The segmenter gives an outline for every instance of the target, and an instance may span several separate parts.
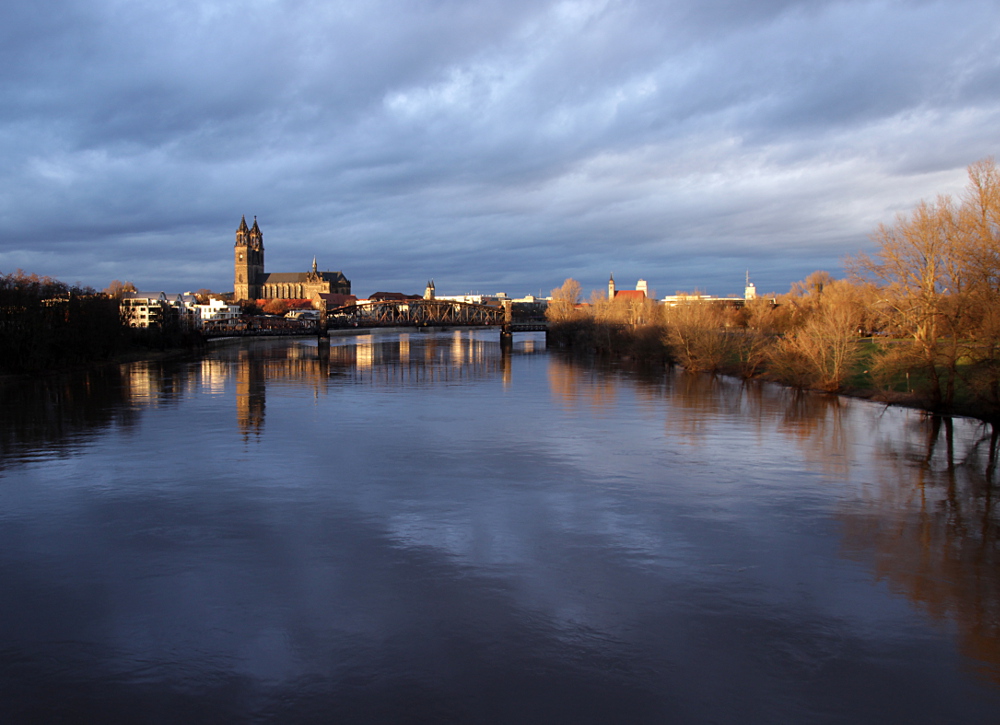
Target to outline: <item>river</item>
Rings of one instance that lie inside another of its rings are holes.
[[[0,396],[0,722],[25,722],[926,723],[1000,722],[1000,581],[995,433],[981,423],[725,378],[575,362],[545,350],[543,335],[517,335],[513,351],[503,354],[495,331],[440,331],[336,337],[327,354],[310,339],[219,343],[198,358],[132,364],[2,385]]]

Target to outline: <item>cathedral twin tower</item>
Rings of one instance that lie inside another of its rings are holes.
[[[321,294],[351,295],[351,282],[340,272],[318,272],[315,257],[311,270],[304,273],[265,273],[263,236],[255,217],[253,227],[248,227],[244,215],[236,232],[236,241],[234,249],[234,297],[238,300],[277,299],[314,299]]]

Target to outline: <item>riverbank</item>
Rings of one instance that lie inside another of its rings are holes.
[[[199,353],[206,349],[205,340],[200,340],[186,345],[155,348],[135,345],[105,357],[83,361],[77,360],[71,362],[55,359],[50,364],[31,369],[9,370],[0,370],[0,385],[30,378],[48,377],[81,372],[137,362],[176,359]]]
[[[819,385],[791,361],[777,357],[773,344],[768,350],[760,335],[753,339],[741,332],[702,331],[703,339],[697,343],[710,348],[713,342],[704,340],[712,336],[725,343],[719,343],[709,356],[695,357],[690,349],[680,351],[663,325],[628,326],[603,324],[585,319],[576,319],[568,322],[551,323],[547,339],[550,347],[567,351],[571,354],[632,360],[638,363],[676,366],[696,372],[767,381],[799,389],[869,400],[887,405],[923,410],[934,414],[963,416],[994,423],[1000,421],[1000,412],[963,386],[959,386],[951,402],[944,406],[935,404],[933,396],[923,391],[928,383],[924,376],[900,372],[890,376],[876,369],[879,356],[884,354],[882,345],[869,338],[849,340],[851,365],[843,374],[843,382],[831,387],[828,380]],[[685,358],[696,364],[684,365]]]

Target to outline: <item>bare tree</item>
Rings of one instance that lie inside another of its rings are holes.
[[[822,296],[815,301],[799,326],[789,332],[769,350],[771,368],[781,379],[805,387],[814,387],[831,391],[838,390],[851,372],[859,354],[857,343],[859,324],[862,318],[859,290],[845,280],[825,282]]]
[[[990,407],[993,415],[1000,411],[1000,172],[992,156],[969,166],[969,182],[964,192],[958,214],[957,235],[968,286],[971,318],[967,334],[969,341],[967,352],[969,363],[964,369],[966,382],[975,398]]]
[[[126,293],[135,292],[136,288],[134,284],[128,281],[123,282],[115,279],[103,290],[104,294],[116,299],[121,299]]]
[[[572,318],[581,297],[581,284],[573,278],[567,278],[561,286],[552,290],[550,294],[550,301],[546,313],[547,319],[554,322],[564,322]]]
[[[721,369],[725,364],[730,350],[729,337],[723,328],[725,312],[713,303],[701,301],[689,301],[670,307],[664,308],[664,319],[667,325],[666,340],[675,359],[688,370],[713,372]]]
[[[949,407],[954,399],[959,360],[963,354],[962,340],[969,317],[971,299],[968,294],[968,279],[963,269],[961,251],[957,242],[960,215],[949,197],[940,197],[933,203],[921,202],[911,214],[898,216],[893,226],[880,225],[872,237],[880,247],[873,256],[861,255],[851,262],[858,276],[867,276],[878,283],[885,297],[881,300],[897,328],[911,339],[915,355],[906,357],[921,360],[920,368],[927,381],[927,392],[934,407]]]

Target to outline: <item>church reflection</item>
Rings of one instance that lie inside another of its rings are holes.
[[[241,360],[235,371],[237,425],[245,440],[252,434],[260,434],[264,420],[266,400],[266,375],[264,359],[249,356],[244,349],[241,353]]]
[[[544,346],[527,339],[510,350],[502,349],[498,341],[481,337],[462,329],[447,333],[402,333],[389,336],[363,335],[331,339],[329,343],[273,341],[246,342],[228,349],[219,349],[211,356],[214,362],[228,367],[236,385],[236,413],[238,429],[245,439],[262,434],[265,418],[267,385],[277,383],[310,388],[317,398],[338,386],[353,385],[381,388],[457,385],[498,378],[507,386],[512,382],[511,356],[544,353]]]
[[[143,409],[171,406],[194,394],[223,397],[234,392],[237,429],[246,440],[262,434],[265,422],[267,385],[277,383],[307,389],[318,398],[337,386],[401,387],[467,383],[495,378],[511,385],[511,356],[544,353],[544,345],[530,339],[518,342],[512,351],[503,351],[498,340],[463,330],[445,333],[425,332],[335,337],[324,347],[311,340],[246,340],[218,347],[199,359],[171,359],[114,365],[65,375],[6,382],[0,388],[0,466],[11,465],[19,456],[54,455],[98,432],[114,427],[135,426]]]

